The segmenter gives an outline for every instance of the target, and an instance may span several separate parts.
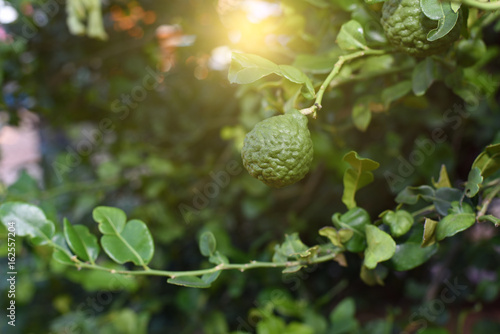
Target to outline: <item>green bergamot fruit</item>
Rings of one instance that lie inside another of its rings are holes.
[[[427,36],[430,31],[438,27],[438,21],[429,19],[423,12],[420,5],[420,0],[389,0],[383,3],[382,12],[381,24],[390,43],[400,50],[417,57],[425,57],[446,51],[451,45],[455,41],[459,38],[462,23],[461,14],[453,29],[446,35],[434,41],[428,41]]]
[[[245,138],[243,148],[241,153],[244,166],[251,175],[271,187],[280,188],[297,182],[303,178],[308,172],[313,158],[313,148],[309,130],[307,126],[308,118],[296,110],[284,114],[268,118],[256,124],[252,131],[247,134]]]

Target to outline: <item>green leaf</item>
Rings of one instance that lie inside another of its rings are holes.
[[[384,286],[384,282],[383,281],[389,272],[385,266],[378,265],[375,269],[369,269],[364,265],[362,265],[360,273],[360,278],[367,284],[371,286],[380,285],[380,286]]]
[[[339,229],[339,233],[344,230],[349,230],[353,232],[353,233],[346,242],[343,243],[348,251],[353,252],[362,252],[366,248],[365,231],[365,226],[370,224],[370,217],[367,211],[358,207],[356,207],[341,215],[337,213],[332,216],[332,220],[335,226]],[[348,237],[343,231],[344,237]]]
[[[457,13],[461,7],[462,4],[460,3],[454,2],[449,3],[451,4],[451,8],[453,11],[453,12]]]
[[[442,215],[446,215],[451,206],[451,202],[460,200],[462,196],[462,191],[454,188],[445,188],[445,187],[434,190],[430,186],[411,187],[407,187],[397,195],[395,201],[399,203],[413,205],[417,203],[420,198],[427,202],[432,202],[435,206],[437,211]]]
[[[409,231],[412,226],[414,222],[413,216],[409,212],[402,210],[395,211],[397,212],[392,211],[388,211],[384,214],[382,218],[384,224],[388,225],[390,227],[391,233],[394,237],[398,237],[403,235]]]
[[[285,235],[285,242],[281,245],[281,249],[282,253],[288,257],[292,257],[292,256],[296,257],[298,256],[303,257],[307,255],[309,249],[300,239],[298,233],[295,232],[289,235]]]
[[[219,252],[220,251],[215,251],[215,253],[209,257],[209,262],[217,265],[222,264],[228,264],[229,262],[228,258],[224,255]]]
[[[433,189],[429,186],[421,186],[417,187],[407,187],[397,195],[395,201],[398,203],[413,205],[417,203],[420,198],[428,202],[433,202],[438,212],[442,215],[446,215],[451,206],[451,202],[459,200],[462,198],[462,191],[454,188],[449,188],[443,187],[436,190]]]
[[[208,257],[212,255],[215,252],[216,248],[216,241],[215,237],[212,232],[206,231],[200,236],[199,245],[200,251],[202,255]]]
[[[421,7],[424,14],[429,18],[433,20],[438,20],[438,27],[430,31],[427,36],[427,40],[434,41],[438,39],[443,37],[451,31],[456,24],[459,16],[458,12],[453,10],[449,2],[436,0],[421,0]]]
[[[5,202],[0,207],[0,219],[5,227],[8,227],[10,223],[15,223],[16,235],[19,236],[29,236],[34,245],[43,245],[51,242],[51,240],[55,232],[55,226],[53,222],[47,219],[43,211],[39,208],[33,205],[19,202]]]
[[[398,203],[413,205],[417,203],[420,197],[426,201],[432,201],[436,192],[429,186],[420,186],[418,187],[407,187],[396,196],[395,201]]]
[[[407,242],[396,246],[396,250],[394,255],[391,260],[396,271],[406,271],[414,268],[419,266],[427,261],[432,256],[436,253],[437,249],[437,244],[430,247],[422,248],[419,243],[411,242]]]
[[[293,66],[287,65],[279,65],[280,73],[285,78],[294,83],[301,84],[305,86],[307,91],[312,98],[314,98],[315,94],[314,86],[309,78],[299,69]]]
[[[337,37],[337,43],[341,49],[349,51],[363,49],[367,50],[366,41],[364,35],[363,28],[360,23],[354,20],[351,20],[346,23],[342,25],[339,33]]]
[[[99,251],[99,246],[95,235],[91,234],[87,226],[81,225],[77,225],[73,226],[65,217],[64,220],[64,236],[68,245],[71,249],[81,260],[93,263],[96,259],[98,255]]]
[[[325,227],[319,230],[319,234],[328,238],[334,246],[341,248],[343,248],[345,243],[351,239],[354,233],[352,230],[344,229],[342,229],[338,231],[333,227]]]
[[[365,230],[367,243],[367,247],[365,251],[365,255],[364,264],[368,269],[374,269],[377,265],[377,263],[385,261],[390,259],[395,253],[396,248],[396,244],[389,234],[381,230],[377,227],[373,225],[366,225]]]
[[[371,172],[379,167],[378,163],[370,159],[360,158],[356,152],[352,151],[343,156],[343,161],[344,161],[350,164],[350,168],[345,171],[343,180],[344,186],[342,201],[347,207],[349,209],[356,207],[355,195],[357,191],[370,183],[375,179]]]
[[[403,97],[409,93],[412,89],[412,83],[410,80],[406,80],[384,89],[381,94],[381,98],[385,108],[387,109],[393,101],[395,101]]]
[[[209,288],[211,285],[207,283],[200,278],[196,276],[180,276],[182,277],[169,278],[167,281],[168,283],[181,286],[195,288]]]
[[[151,260],[154,253],[154,246],[151,234],[145,223],[139,220],[132,220],[126,223],[126,217],[124,212],[118,209],[109,207],[97,207],[93,212],[94,219],[99,225],[100,231],[104,234],[101,239],[101,244],[104,250],[111,259],[120,264],[130,261],[137,265],[145,266]]]
[[[103,234],[116,234],[117,232],[122,231],[125,225],[126,221],[126,214],[121,210],[116,208],[110,207],[105,207],[101,206],[94,209],[93,212],[93,219],[100,224],[98,226],[100,232]]]
[[[332,325],[333,329],[332,333],[337,334],[348,333],[352,333],[358,330],[359,324],[355,317],[356,308],[355,307],[355,303],[353,298],[345,298],[338,304],[330,314],[329,318]]]
[[[370,123],[372,115],[370,108],[370,99],[358,99],[353,107],[352,114],[352,118],[353,122],[357,129],[364,132],[366,130]]]
[[[216,272],[204,274],[201,278],[203,282],[208,283],[206,284],[210,284],[212,283],[220,276],[221,272],[222,271],[214,271]]]
[[[436,228],[438,224],[438,222],[428,218],[426,218],[424,224],[424,232],[421,247],[427,247],[432,245],[435,244],[436,240],[435,234],[436,232]]]
[[[486,178],[490,176],[500,169],[500,144],[494,144],[486,147],[484,151],[476,158],[472,165],[471,169],[479,168],[483,177]]]
[[[248,84],[256,81],[264,77],[274,73],[281,73],[279,66],[272,62],[260,56],[251,54],[232,52],[232,59],[228,74],[228,78],[231,83],[244,84]]]
[[[288,256],[283,253],[281,249],[281,245],[275,245],[274,249],[275,251],[272,258],[272,262],[279,263],[285,262],[288,261]]]
[[[436,230],[436,239],[439,241],[443,239],[454,235],[470,227],[475,223],[476,219],[473,210],[469,205],[465,204],[460,208],[457,201],[450,211],[450,212],[454,212],[443,218],[437,225]]]
[[[437,70],[437,67],[433,59],[428,57],[416,65],[413,71],[412,76],[412,90],[416,96],[420,96],[424,95],[428,88],[431,86],[435,79]]]
[[[446,166],[443,164],[441,167],[439,177],[437,182],[436,182],[433,177],[432,180],[433,185],[436,189],[443,188],[450,188],[452,187],[447,171]]]
[[[66,244],[64,236],[59,232],[54,235],[52,239],[54,248],[54,250],[52,255],[53,259],[60,263],[67,265],[73,265],[77,262],[72,260],[73,256],[73,255]]]
[[[468,178],[467,185],[466,183],[465,193],[467,197],[471,198],[475,196],[476,196],[480,189],[480,185],[481,185],[483,181],[483,177],[481,175],[481,171],[478,167],[474,167],[469,173]]]
[[[437,212],[444,216],[448,214],[448,211],[451,207],[451,203],[456,201],[460,201],[463,197],[463,193],[460,189],[450,188],[443,187],[436,190],[435,195],[432,199]]]
[[[340,54],[336,55],[324,54],[320,55],[300,54],[296,56],[293,65],[298,68],[307,73],[320,74],[330,73],[334,65],[338,60]]]

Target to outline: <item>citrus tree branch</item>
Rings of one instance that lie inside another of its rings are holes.
[[[311,114],[315,117],[316,112],[321,109],[321,105],[324,93],[329,86],[332,81],[339,72],[344,63],[350,61],[354,59],[359,58],[370,55],[381,55],[387,52],[384,50],[373,50],[369,49],[356,52],[346,55],[340,56],[338,60],[330,73],[321,85],[316,95],[316,99],[314,103],[311,107],[300,110],[301,113],[305,115]]]
[[[301,266],[305,266],[329,261],[334,259],[338,255],[337,251],[332,253],[312,259],[281,262],[270,262],[252,261],[248,263],[240,264],[220,264],[211,268],[191,271],[168,271],[151,269],[147,270],[117,270],[93,264],[79,262],[74,264],[78,269],[82,268],[106,271],[115,274],[119,274],[141,276],[163,276],[172,278],[186,276],[199,276],[225,270],[237,270],[244,271],[249,269],[264,268],[277,268]]]

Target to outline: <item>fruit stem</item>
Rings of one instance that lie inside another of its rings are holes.
[[[456,3],[460,3],[468,5],[468,6],[478,8],[484,10],[496,10],[500,9],[500,1],[490,2],[485,2],[473,0],[451,0],[451,2]]]
[[[316,99],[312,107],[301,109],[300,111],[302,114],[307,115],[312,114],[313,118],[316,118],[316,112],[322,108],[322,105],[321,105],[324,93],[329,86],[332,81],[339,72],[344,63],[360,57],[371,55],[381,55],[387,52],[384,50],[376,50],[368,49],[341,56],[335,64],[331,72],[330,73],[321,85],[316,95]]]

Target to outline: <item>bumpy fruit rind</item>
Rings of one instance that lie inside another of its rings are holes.
[[[432,20],[425,16],[420,5],[420,0],[388,0],[383,4],[381,23],[384,29],[386,35],[391,44],[400,50],[416,57],[425,57],[446,51],[451,45],[455,41],[459,38],[462,24],[462,17],[459,13],[458,21],[452,30],[446,35],[434,41],[428,41],[427,36],[430,31],[435,29],[438,25],[438,21]]]
[[[296,110],[294,110],[283,115],[271,117],[260,122],[246,135],[241,153],[244,166],[251,175],[271,187],[280,188],[290,185],[299,181],[308,173],[313,157],[313,146],[309,130],[307,126],[308,118]]]

